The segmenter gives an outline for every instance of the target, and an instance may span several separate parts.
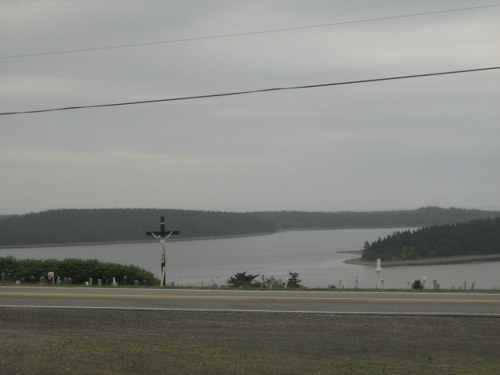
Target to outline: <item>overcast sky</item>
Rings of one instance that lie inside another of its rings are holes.
[[[0,116],[0,214],[19,214],[57,208],[145,207],[235,211],[278,210],[326,211],[400,209],[430,206],[500,209],[500,70],[454,75],[163,103],[6,116]],[[5,112],[209,94],[276,87],[327,83],[496,66],[500,65],[500,7],[494,7],[277,32],[130,47],[14,58],[10,56],[202,37],[345,22],[494,4],[496,1],[402,1],[60,1],[0,1],[0,112]]]

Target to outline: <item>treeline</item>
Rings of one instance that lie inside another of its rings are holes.
[[[362,259],[367,260],[374,260],[378,258],[385,260],[411,260],[425,258],[458,256],[463,255],[480,255],[500,253],[500,217],[492,219],[485,219],[475,220],[468,223],[459,223],[425,227],[414,231],[409,230],[396,233],[371,243],[365,242]]]
[[[82,284],[92,278],[94,283],[101,279],[103,285],[112,283],[114,278],[118,284],[132,284],[137,280],[138,284],[143,285],[153,285],[159,282],[152,273],[136,266],[132,265],[124,265],[108,262],[102,262],[95,260],[69,259],[60,260],[52,259],[41,260],[33,259],[25,259],[19,260],[13,257],[0,257],[0,268],[1,276],[3,281],[12,282],[18,281],[23,282],[38,282],[42,276],[48,283],[48,272],[54,272],[54,280],[64,281],[71,279],[71,283],[78,284]]]
[[[468,222],[472,220],[500,216],[500,211],[490,211],[454,208],[425,207],[413,210],[395,210],[389,211],[355,212],[348,211],[331,213],[329,212],[303,212],[295,211],[261,212],[254,213],[254,215],[273,224],[280,229],[311,229],[364,228],[387,227],[416,227],[446,224],[460,222]]]
[[[428,207],[415,210],[408,210],[377,212],[309,212],[287,211],[235,213],[230,212],[160,209],[71,209],[53,210],[16,216],[5,217],[0,220],[0,246],[42,245],[99,242],[147,241],[146,231],[156,231],[160,229],[160,216],[166,216],[166,229],[181,231],[177,238],[194,238],[249,235],[263,233],[273,233],[279,230],[393,227],[413,227],[469,221],[475,219],[500,216],[500,211],[467,210],[454,208],[445,209],[436,207]]]
[[[222,236],[243,235],[259,233],[271,233],[276,231],[275,225],[249,214],[206,211],[147,209],[63,209],[28,214],[20,216],[13,216],[0,220],[0,246],[78,243],[101,242],[136,241],[146,241],[152,238],[146,236],[146,231],[160,231],[160,216],[166,216],[166,230],[180,230],[179,238],[215,237]]]

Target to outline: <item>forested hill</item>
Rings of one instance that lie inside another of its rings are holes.
[[[452,208],[448,209],[429,207],[414,210],[375,212],[339,212],[335,213],[290,211],[237,213],[225,212],[163,209],[71,209],[53,210],[17,216],[4,217],[0,219],[0,246],[81,243],[95,242],[140,241],[150,239],[145,235],[146,231],[160,230],[160,216],[166,216],[166,229],[179,230],[182,234],[177,238],[188,238],[233,236],[275,232],[279,230],[390,227],[415,227],[428,225],[466,222],[475,219],[500,216],[500,211],[465,210]]]
[[[275,232],[276,228],[270,223],[261,219],[245,213],[236,213],[163,209],[62,209],[10,217],[0,220],[0,246],[21,245],[79,243],[96,242],[145,241],[153,238],[146,236],[146,231],[160,231],[160,217],[165,216],[166,223],[165,230],[180,230],[180,235],[174,237],[181,238],[213,237]]]
[[[412,260],[416,259],[470,255],[500,254],[500,217],[492,219],[475,220],[468,223],[460,223],[426,227],[413,231],[397,232],[383,239],[379,239],[372,243],[365,242],[362,260],[374,260],[378,258],[382,260]]]
[[[329,213],[330,212],[300,212],[296,211],[262,212],[254,213],[258,217],[272,223],[278,228],[282,230],[289,229],[308,229],[313,228],[317,229],[348,228],[402,227],[417,227],[462,222],[468,222],[475,219],[499,217],[500,211],[489,211],[453,208],[426,207],[414,210],[395,210],[389,211],[355,212],[350,211]]]

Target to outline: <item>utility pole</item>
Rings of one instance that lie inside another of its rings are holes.
[[[165,231],[165,223],[164,216],[161,216],[161,222],[160,231],[156,231],[146,232],[146,235],[152,236],[160,242],[161,267],[161,279],[160,286],[162,287],[166,286],[166,240],[173,235],[178,235],[181,233],[177,230],[171,230]]]

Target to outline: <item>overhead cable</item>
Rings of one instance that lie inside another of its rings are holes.
[[[269,88],[221,93],[179,97],[166,98],[158,99],[111,103],[104,104],[84,105],[44,109],[19,111],[5,112],[0,113],[0,116],[13,115],[29,114],[60,111],[108,107],[126,106],[144,104],[148,104],[166,102],[204,99],[251,94],[278,91],[306,89],[355,84],[379,82],[384,81],[407,79],[456,74],[495,70],[500,69],[500,66],[493,67],[489,67],[440,72],[388,77],[368,79],[327,83],[293,86]]]
[[[495,7],[499,7],[500,4],[491,4],[489,5],[433,11],[373,18],[369,18],[356,20],[319,24],[282,28],[271,29],[256,31],[223,34],[215,35],[176,39],[137,43],[114,45],[99,47],[84,48],[53,51],[0,56],[0,59],[7,59],[53,55],[66,54],[105,50],[165,44],[188,42],[224,38],[245,36],[269,33],[273,33],[297,30],[319,28],[359,23],[370,22],[429,15],[463,11]]]

